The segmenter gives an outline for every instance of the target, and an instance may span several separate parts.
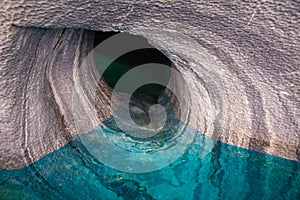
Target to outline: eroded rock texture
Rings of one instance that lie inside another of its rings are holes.
[[[0,122],[0,168],[14,168],[23,166],[58,148],[66,143],[70,134],[76,134],[72,120],[70,91],[74,75],[84,58],[93,47],[93,32],[82,29],[105,31],[126,31],[144,36],[155,46],[166,53],[186,79],[192,91],[191,95],[193,111],[188,123],[201,132],[227,143],[253,149],[289,159],[300,160],[300,113],[299,42],[299,3],[292,1],[285,2],[261,1],[256,2],[226,1],[203,2],[195,1],[122,1],[80,2],[72,1],[21,1],[15,2],[5,1],[0,3],[1,11],[0,20],[2,25],[1,34],[0,102],[1,107]],[[102,119],[107,118],[111,114],[105,97],[109,90],[103,82],[102,87],[103,104]]]

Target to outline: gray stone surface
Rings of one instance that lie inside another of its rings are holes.
[[[70,135],[76,133],[72,119],[70,93],[73,82],[73,73],[77,70],[86,54],[91,50],[93,42],[93,32],[82,29],[106,31],[126,31],[144,36],[155,46],[165,52],[188,81],[192,92],[192,109],[189,124],[206,134],[227,143],[253,149],[289,159],[300,160],[300,77],[300,60],[299,13],[300,3],[296,1],[279,2],[271,1],[216,1],[212,2],[186,1],[103,1],[99,2],[91,1],[9,1],[5,0],[0,3],[1,12],[0,17],[1,26],[0,35],[0,107],[0,168],[21,167],[62,146]],[[108,89],[104,83],[98,101],[103,103],[100,116],[104,119],[110,115],[110,109],[105,99]],[[45,29],[31,27],[41,27]]]

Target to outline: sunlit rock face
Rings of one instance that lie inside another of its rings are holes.
[[[135,2],[117,1],[113,3],[107,1],[84,3],[73,1],[52,2],[44,1],[30,1],[15,3],[3,1],[0,5],[4,12],[0,15],[1,31],[0,103],[1,107],[0,118],[0,168],[16,168],[24,166],[65,144],[71,136],[77,134],[72,114],[72,88],[75,76],[83,60],[94,47],[94,31],[125,31],[145,37],[154,46],[165,53],[186,80],[190,88],[192,112],[187,123],[201,132],[227,143],[268,153],[273,155],[300,161],[300,113],[299,38],[299,3],[291,1],[282,3],[278,2],[267,2],[261,3],[217,1],[213,3],[202,3],[190,1],[174,2],[168,1]],[[111,116],[110,100],[111,88],[102,80],[99,84],[96,102],[99,119],[104,120]]]

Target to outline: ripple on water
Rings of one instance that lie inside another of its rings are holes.
[[[220,142],[216,142],[211,152],[204,157],[199,156],[204,145],[203,141],[212,140],[200,133],[182,156],[169,166],[154,172],[136,174],[121,172],[104,165],[92,157],[76,136],[71,142],[34,163],[21,169],[11,170],[0,170],[0,199],[165,199],[271,199],[300,199],[300,163],[229,145]],[[109,135],[114,130],[106,130]]]

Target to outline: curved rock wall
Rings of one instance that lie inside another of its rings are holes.
[[[4,1],[0,5],[3,11],[0,17],[1,25],[1,36],[0,100],[1,104],[0,127],[0,139],[2,144],[0,148],[0,168],[14,168],[23,166],[58,148],[67,142],[74,129],[70,112],[71,106],[69,89],[73,82],[73,76],[83,59],[93,47],[93,32],[74,28],[80,28],[104,31],[126,31],[144,36],[155,46],[165,52],[188,81],[191,88],[194,111],[190,119],[189,124],[206,134],[227,143],[269,153],[273,155],[300,161],[300,111],[299,44],[299,4],[293,1],[283,2],[263,1],[259,2],[223,1],[208,2],[188,1],[150,1],[144,2],[108,1],[81,3],[74,1],[60,1],[56,2],[40,1],[30,1],[13,3]],[[99,100],[104,108],[101,116],[104,120],[111,113],[106,101],[101,101],[101,94]],[[61,28],[53,29],[20,28],[15,26],[30,27]],[[102,90],[104,99],[109,89],[104,84]],[[182,37],[186,37],[187,44],[182,43]]]
[[[68,121],[70,116],[70,111],[69,104],[71,93],[71,86],[73,82],[73,70],[80,62],[81,52],[85,52],[89,43],[86,41],[93,41],[85,31],[56,29],[51,30],[39,29],[13,28],[17,32],[13,37],[13,49],[10,53],[10,58],[8,64],[1,67],[2,82],[1,87],[2,112],[1,121],[1,146],[0,155],[1,167],[18,167],[36,160],[42,156],[54,150],[59,148],[67,142],[68,134],[64,129],[64,120]]]

